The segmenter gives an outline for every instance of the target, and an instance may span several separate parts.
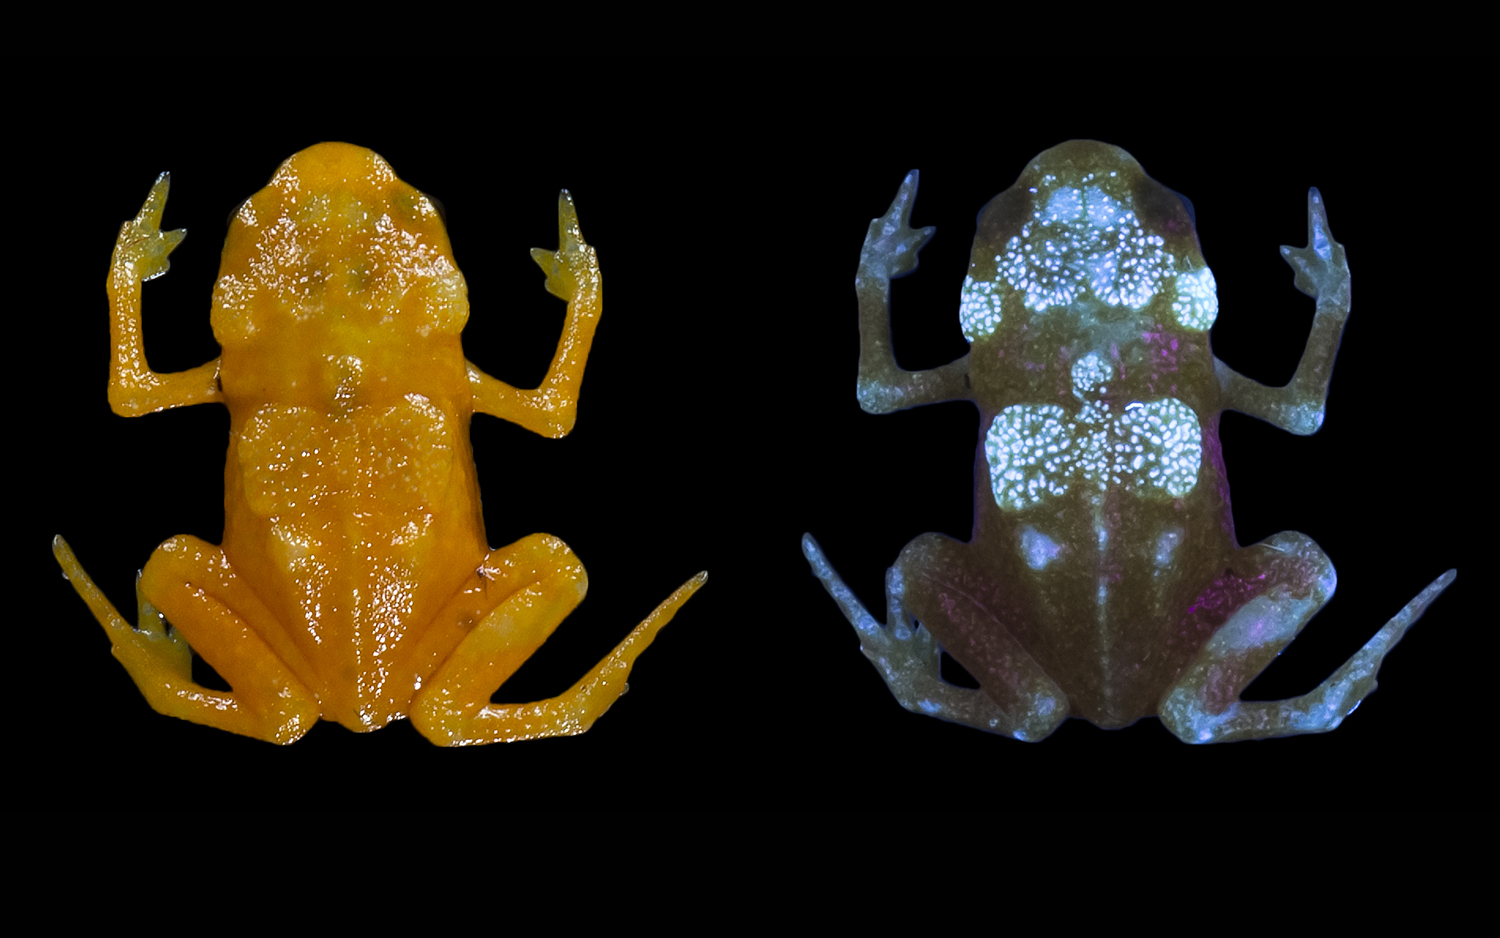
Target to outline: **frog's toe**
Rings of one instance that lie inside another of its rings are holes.
[[[67,542],[60,535],[54,539],[53,550],[66,578],[89,607],[110,638],[114,654],[134,677],[139,674],[158,680],[191,680],[191,648],[179,633],[167,628],[163,617],[141,592],[139,573],[136,586],[139,606],[138,628],[130,626],[82,567]]]

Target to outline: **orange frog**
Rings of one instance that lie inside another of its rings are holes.
[[[487,546],[468,431],[471,413],[487,413],[556,439],[573,429],[579,384],[601,310],[600,275],[594,249],[582,241],[572,200],[565,190],[559,200],[560,248],[532,251],[552,293],[568,302],[567,320],[548,374],[536,391],[517,390],[466,362],[459,338],[468,316],[466,288],[435,205],[368,149],[329,142],[295,154],[232,217],[210,317],[222,355],[193,371],[159,375],[146,364],[141,334],[141,283],[164,273],[184,231],[160,231],[169,178],[162,174],[138,215],[120,229],[108,281],[113,344],[108,398],[116,414],[133,416],[196,403],[223,402],[231,413],[223,546],[180,535],[161,544],[138,577],[139,629],[130,626],[96,587],[60,536],[53,547],[62,568],[111,638],[113,650],[156,711],[277,743],[298,740],[321,715],[362,733],[406,716],[435,744],[464,745],[581,733],[622,694],[634,660],[707,577],[701,572],[674,593],[572,689],[556,698],[530,704],[494,705],[489,697],[538,648],[585,595],[588,576],[570,549],[555,536],[536,534],[493,552]],[[228,693],[203,688],[190,677],[193,648],[234,688]]]

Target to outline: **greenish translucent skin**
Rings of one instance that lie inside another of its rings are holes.
[[[1301,291],[1317,300],[1314,322],[1300,364],[1288,385],[1270,389],[1237,373],[1213,356],[1208,338],[1218,302],[1185,200],[1152,179],[1125,150],[1095,141],[1069,141],[1035,157],[1015,185],[992,200],[980,216],[959,315],[971,351],[950,364],[918,373],[901,370],[892,354],[889,320],[890,281],[915,269],[918,252],[934,231],[909,227],[918,174],[908,175],[886,215],[871,221],[856,279],[862,347],[856,396],[865,411],[880,414],[950,400],[972,400],[980,411],[973,538],[967,543],[932,533],[909,542],[887,575],[888,622],[879,624],[854,597],[810,535],[803,536],[803,554],[860,636],[862,650],[908,710],[1025,740],[1041,740],[1071,715],[1113,729],[1156,714],[1184,742],[1216,742],[1330,731],[1373,690],[1382,659],[1456,575],[1451,569],[1427,587],[1338,670],[1309,694],[1283,701],[1242,702],[1240,694],[1332,596],[1337,579],[1329,559],[1307,535],[1286,531],[1243,549],[1236,541],[1218,433],[1220,413],[1235,409],[1302,436],[1321,427],[1333,363],[1350,307],[1350,273],[1316,188],[1309,193],[1307,248],[1281,248]],[[945,650],[979,681],[977,690],[947,684],[938,671]]]

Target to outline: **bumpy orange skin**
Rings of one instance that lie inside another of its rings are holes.
[[[139,580],[140,629],[130,627],[99,592],[60,537],[54,547],[65,572],[111,636],[116,654],[158,711],[275,742],[295,741],[321,716],[362,732],[408,716],[434,742],[459,745],[582,732],[618,697],[635,658],[705,578],[703,573],[684,585],[568,693],[545,702],[500,707],[489,696],[550,634],[587,592],[587,575],[565,543],[540,533],[494,552],[487,547],[468,429],[471,414],[486,412],[555,438],[573,428],[578,388],[601,308],[599,267],[565,191],[559,202],[560,250],[533,252],[552,292],[568,301],[567,321],[548,375],[538,389],[524,392],[488,376],[463,358],[460,336],[468,315],[466,288],[435,206],[369,149],[324,143],[292,156],[233,217],[213,297],[212,322],[221,358],[185,373],[157,374],[146,363],[140,329],[140,283],[163,273],[182,232],[160,231],[168,177],[159,178],[140,214],[121,228],[108,283],[112,314],[111,406],[125,416],[219,400],[231,413],[224,544],[219,548],[191,537],[172,537],[151,557]],[[191,645],[233,686],[230,693],[207,690],[191,681]]]

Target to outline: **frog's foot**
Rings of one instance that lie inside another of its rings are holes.
[[[1408,604],[1338,670],[1309,694],[1282,701],[1245,702],[1238,695],[1292,640],[1332,594],[1335,581],[1333,567],[1314,542],[1297,532],[1284,532],[1244,551],[1255,566],[1243,579],[1261,583],[1257,594],[1239,606],[1214,634],[1167,694],[1158,710],[1163,723],[1184,742],[1203,744],[1331,731],[1377,687],[1376,674],[1386,654],[1455,577],[1455,571],[1446,572]]]
[[[1308,197],[1308,245],[1302,249],[1284,245],[1280,249],[1284,260],[1295,270],[1295,284],[1300,291],[1315,298],[1336,300],[1343,295],[1343,311],[1347,313],[1347,292],[1350,279],[1343,246],[1333,240],[1329,229],[1325,206],[1318,189],[1311,188]]]
[[[54,552],[64,572],[111,638],[114,654],[125,667],[153,709],[157,712],[276,743],[287,744],[301,737],[320,716],[316,699],[285,667],[239,614],[269,616],[269,612],[234,576],[219,548],[190,537],[176,537],[160,546],[137,581],[139,629],[130,626],[88,576],[60,536],[54,540]],[[191,651],[194,647],[235,690],[228,692],[207,689],[191,680]],[[163,611],[173,624],[169,631],[164,624]]]
[[[559,249],[555,252],[537,248],[531,249],[531,256],[547,275],[546,288],[552,294],[587,309],[597,310],[600,285],[599,269],[595,249],[583,241],[573,200],[567,190],[561,190],[558,206],[559,232]]]
[[[481,567],[488,608],[413,700],[410,717],[419,731],[435,744],[453,746],[513,741],[583,733],[628,689],[626,681],[634,662],[687,599],[707,580],[702,572],[678,589],[596,666],[563,695],[534,703],[494,705],[490,696],[521,666],[579,603],[587,591],[587,575],[571,550],[560,539],[539,533],[489,555]],[[462,596],[446,612],[468,622],[474,614],[462,610]]]
[[[947,541],[932,534],[913,542],[887,574],[888,626],[877,623],[838,576],[811,535],[805,534],[801,545],[813,571],[857,631],[864,655],[873,663],[901,705],[910,711],[1029,741],[1039,740],[1050,734],[1068,716],[1068,699],[987,612],[966,597],[944,612],[928,600],[934,597],[920,587],[909,592],[907,578],[913,547],[930,539]],[[943,681],[940,672],[942,650],[932,632],[918,624],[905,608],[908,596],[919,611],[915,617],[932,624],[942,617],[993,631],[990,643],[1004,645],[1015,665],[1009,678],[998,678],[1009,706],[1003,708],[994,701],[983,679],[984,690],[961,688]]]
[[[936,232],[934,227],[911,229],[909,222],[916,195],[919,177],[918,171],[913,170],[905,177],[887,213],[871,221],[861,254],[860,278],[872,277],[891,280],[916,270],[918,252]]]
[[[160,223],[169,191],[170,173],[163,172],[152,187],[144,204],[136,216],[122,225],[114,251],[113,262],[114,269],[129,278],[143,282],[164,275],[170,267],[169,255],[185,237],[185,229],[161,231]]]

